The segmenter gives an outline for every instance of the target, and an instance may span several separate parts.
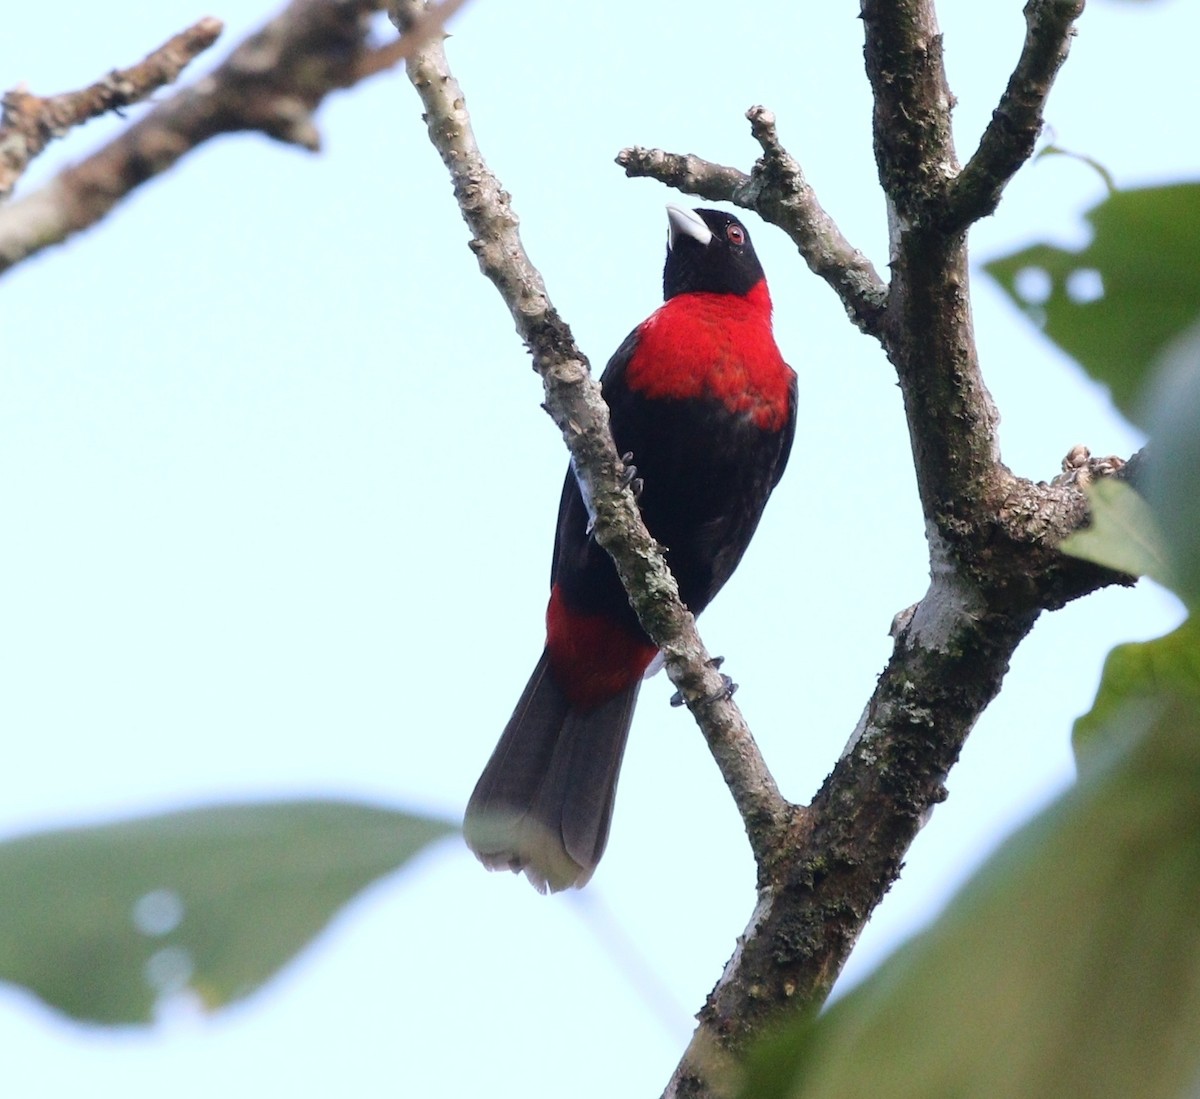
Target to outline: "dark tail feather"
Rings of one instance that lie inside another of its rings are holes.
[[[580,887],[590,879],[606,846],[617,782],[640,680],[607,702],[587,711],[573,710],[549,672],[548,656],[544,651],[468,803],[464,827],[467,843],[489,869],[523,870],[539,891]]]

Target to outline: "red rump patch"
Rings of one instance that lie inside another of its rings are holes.
[[[601,704],[627,688],[639,679],[659,650],[642,635],[602,615],[583,614],[568,607],[562,597],[559,585],[552,588],[547,614],[547,647],[555,680],[573,706],[586,710]]]
[[[681,294],[669,300],[639,327],[637,346],[626,370],[628,385],[645,397],[671,399],[716,398],[733,413],[747,415],[763,430],[779,431],[787,420],[793,371],[782,359],[771,330],[771,299],[764,279],[744,296],[703,292]]]

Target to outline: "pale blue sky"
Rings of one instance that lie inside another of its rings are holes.
[[[335,98],[320,115],[326,152],[315,158],[250,135],[216,141],[141,192],[97,230],[16,270],[0,282],[0,512],[0,721],[8,746],[0,783],[0,834],[230,797],[337,794],[457,816],[540,650],[550,548],[565,455],[505,309],[477,271],[442,166],[427,143],[413,90],[397,73]],[[753,906],[753,868],[739,822],[700,737],[661,676],[642,692],[606,860],[583,896],[538,897],[522,880],[487,874],[453,841],[373,891],[265,991],[208,1021],[176,1020],[154,1031],[101,1032],[63,1022],[18,991],[0,988],[0,1089],[8,1096],[283,1095],[657,1095]],[[624,177],[611,160],[624,144],[650,144],[747,167],[757,153],[742,112],[761,101],[848,237],[886,268],[884,210],[874,176],[857,4],[759,4],[732,20],[727,4],[475,2],[457,20],[449,47],[485,152],[515,199],[528,249],[596,368],[658,301],[668,190]],[[779,344],[800,375],[801,413],[793,461],[739,574],[700,622],[709,648],[726,656],[742,706],[786,794],[807,801],[839,753],[889,652],[888,623],[926,589],[925,549],[898,392],[889,366],[775,229],[749,221],[774,294]],[[1069,722],[1089,704],[1104,653],[1117,641],[1159,634],[1177,615],[1167,598],[1145,587],[1104,593],[1044,619],[1017,655],[1003,695],[980,723],[933,819],[859,946],[849,974],[858,977],[937,906],[995,842],[1070,778]],[[1060,143],[1101,160],[1124,186],[1194,176],[1195,5],[1092,0],[1048,113]],[[1047,480],[1072,444],[1126,454],[1139,443],[1073,365],[1056,356],[980,274],[975,280],[975,319],[986,377],[1003,415],[1003,455],[1016,472]],[[173,0],[15,7],[0,41],[0,85],[59,92],[132,60],[202,14],[229,23],[214,60],[273,10],[242,0],[207,11]],[[1024,37],[1020,1],[946,0],[940,7],[962,156],[988,118]],[[1056,158],[1025,170],[972,241],[976,262],[1042,236],[1082,242],[1079,213],[1102,196],[1100,179],[1079,163]],[[631,972],[593,934],[593,920],[616,920],[676,1004],[664,1025]],[[105,120],[58,146],[30,173],[30,186],[120,125]]]

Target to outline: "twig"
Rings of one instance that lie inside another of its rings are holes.
[[[751,177],[738,169],[713,163],[692,154],[679,154],[636,146],[622,149],[615,159],[629,178],[652,178],[685,193],[692,194],[706,200],[731,202],[747,209],[753,209],[753,189]]]
[[[211,138],[227,133],[255,130],[280,141],[316,152],[321,144],[313,114],[331,91],[348,87],[398,61],[430,37],[435,36],[464,0],[451,0],[430,10],[410,33],[409,41],[376,47],[370,41],[373,14],[383,8],[386,0],[293,0],[286,9],[243,42],[211,74],[172,95],[112,141],[35,192],[0,209],[0,273],[41,250],[95,224],[132,191]]]
[[[785,226],[812,271],[827,282],[839,295],[851,320],[865,332],[878,335],[885,313],[888,288],[868,259],[847,241],[836,224],[819,203],[798,162],[782,145],[777,133],[774,113],[757,105],[747,112],[753,134],[764,154],[755,165],[751,176],[759,183],[758,210],[766,220]]]
[[[408,74],[422,101],[430,137],[450,172],[460,209],[473,237],[470,245],[484,274],[493,282],[509,309],[545,386],[545,406],[563,435],[577,471],[583,476],[596,514],[594,532],[598,542],[610,553],[644,629],[665,654],[667,675],[683,695],[703,732],[742,815],[756,859],[773,850],[791,815],[735,703],[724,697],[723,682],[696,630],[694,618],[679,601],[678,589],[659,549],[644,526],[633,495],[621,481],[622,464],[611,439],[607,407],[568,328],[550,302],[542,278],[524,250],[509,197],[482,157],[472,130],[463,92],[451,73],[440,43],[430,41],[408,60]],[[393,15],[402,31],[425,8],[421,0],[400,0]]]
[[[799,164],[780,143],[773,113],[757,105],[747,112],[753,135],[764,151],[749,176],[734,168],[713,164],[696,156],[667,153],[660,150],[637,147],[623,149],[616,159],[630,177],[651,177],[677,189],[711,200],[728,201],[753,212],[788,233],[811,270],[829,284],[840,297],[849,317],[861,330],[878,335],[886,309],[887,287],[869,260],[848,242],[809,186]]]
[[[5,93],[0,108],[0,201],[6,199],[30,162],[43,151],[50,141],[92,118],[139,102],[161,87],[174,82],[186,66],[215,42],[223,29],[221,20],[207,17],[173,37],[134,66],[113,71],[86,89],[42,98],[19,87]]]
[[[443,0],[436,6],[428,9],[398,38],[383,46],[368,52],[356,64],[353,75],[356,82],[392,68],[410,56],[430,39],[439,35],[452,17],[466,4],[468,0]]]
[[[1074,27],[1084,8],[1084,0],[1028,0],[1024,8],[1027,30],[1021,56],[976,151],[950,188],[944,225],[947,230],[960,229],[992,213],[998,205],[1003,190],[1017,170],[1030,158],[1042,128],[1045,104],[1056,75],[1067,57]]]

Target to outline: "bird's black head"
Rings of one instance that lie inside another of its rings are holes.
[[[668,246],[663,278],[665,300],[682,293],[702,292],[746,294],[765,277],[747,231],[738,219],[724,212],[708,209],[688,210],[670,204],[667,208],[669,223]]]

